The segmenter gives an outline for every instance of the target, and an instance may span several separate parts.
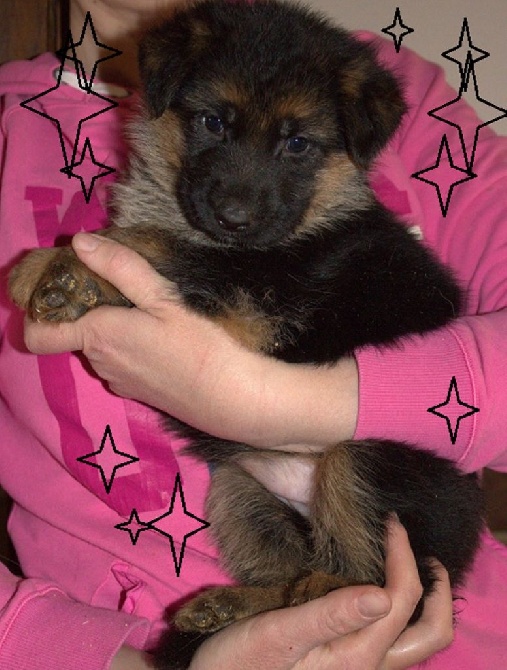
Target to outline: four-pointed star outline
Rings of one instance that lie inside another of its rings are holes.
[[[445,419],[452,444],[456,443],[460,422],[464,419],[480,411],[478,408],[466,403],[460,399],[456,378],[457,377],[453,376],[449,387],[447,397],[445,401],[427,409],[427,411],[437,416]],[[465,408],[468,410],[454,418],[454,426],[453,424],[452,415],[447,414],[442,410],[447,407],[451,410],[453,404]]]
[[[38,94],[20,103],[21,107],[35,113],[51,122],[57,130],[64,163],[64,168],[60,171],[67,173],[69,177],[78,175],[72,174],[72,170],[80,164],[77,160],[78,149],[80,144],[81,132],[84,123],[118,106],[117,102],[93,90],[93,82],[99,63],[114,57],[119,56],[122,52],[98,42],[90,13],[88,11],[84,24],[81,39],[78,43],[74,43],[70,32],[67,45],[58,52],[61,63],[56,73],[56,84]],[[79,85],[86,94],[94,96],[101,106],[100,110],[79,119],[74,140],[71,157],[69,157],[66,149],[63,130],[59,118],[50,114],[39,107],[44,98],[50,95],[62,85],[62,77],[67,59],[74,63]],[[77,57],[76,50],[82,43],[88,28],[91,30],[94,40],[97,45],[111,53],[95,61],[91,75],[87,80],[85,69],[81,60]],[[90,190],[85,188],[83,181],[81,181],[82,189],[87,203],[90,202],[92,190],[98,178],[115,171],[112,167],[96,163],[105,170],[98,173],[92,181]],[[91,151],[91,145],[88,139],[89,146]]]
[[[411,177],[435,187],[437,192],[440,206],[443,217],[446,217],[449,207],[452,194],[455,187],[472,179],[477,178],[475,174],[469,170],[457,167],[454,163],[446,135],[444,135],[441,142],[438,153],[436,163],[429,167],[412,174]],[[442,192],[444,189],[442,182],[437,180],[437,175],[433,174],[432,180],[427,176],[432,173],[438,173],[438,170],[442,168],[441,162],[445,151],[445,157],[448,162],[450,168],[456,172],[460,177],[447,184],[447,192],[444,199]]]
[[[441,55],[448,60],[458,64],[460,72],[460,79],[462,82],[466,74],[466,67],[470,58],[472,63],[476,63],[490,56],[490,53],[475,46],[472,42],[468,20],[465,16],[463,22],[461,32],[457,46],[451,48],[441,53]],[[450,55],[453,54],[457,55],[462,52],[464,52],[464,57],[458,58]],[[465,33],[466,35],[466,44],[464,44]],[[473,53],[480,54],[474,57]]]
[[[144,521],[140,520],[136,509],[132,510],[130,517],[128,521],[116,525],[115,528],[129,533],[132,544],[135,545],[141,533],[148,530],[152,530],[169,539],[176,574],[179,578],[181,570],[188,539],[197,533],[209,527],[209,523],[188,511],[184,496],[180,473],[177,473],[171,499],[170,505],[168,511],[161,515],[148,521]],[[193,529],[179,537],[160,526],[160,522],[170,520],[170,518],[178,509],[183,511],[184,516],[198,523]],[[178,552],[176,543],[181,544]]]
[[[69,30],[68,37],[67,46],[56,52],[62,62],[69,60],[74,63],[79,84],[82,89],[93,94],[92,88],[99,64],[110,59],[121,55],[122,51],[106,45],[97,40],[97,36],[90,12],[88,11],[86,15],[81,34],[80,40],[76,42],[73,41],[72,33]],[[96,46],[105,51],[110,53],[96,60],[94,63],[90,76],[88,77],[82,60],[78,58],[77,50],[82,46],[88,30],[90,30]],[[69,57],[69,50],[73,54]]]
[[[80,160],[66,168],[62,168],[61,171],[69,176],[69,178],[74,177],[80,180],[82,189],[86,202],[89,203],[96,180],[109,174],[115,171],[112,167],[106,165],[99,162],[95,159],[91,145],[90,139],[87,137],[85,141]],[[85,163],[85,161],[90,161],[94,166],[103,169],[89,179],[88,187],[85,181],[85,177],[79,173],[77,169]]]
[[[139,461],[139,458],[121,451],[116,446],[113,437],[110,425],[108,424],[105,429],[100,448],[96,451],[77,458],[77,461],[94,468],[98,469],[106,491],[109,495],[113,484],[115,475],[119,469]],[[102,457],[100,464],[98,461],[98,457]]]
[[[459,135],[467,167],[472,170],[474,162],[480,130],[485,127],[507,116],[507,110],[500,107],[486,100],[480,96],[475,68],[475,61],[469,52],[459,92],[457,97],[440,106],[429,111],[428,115],[440,121],[456,128]],[[448,109],[460,102],[470,86],[470,82],[472,82],[476,101],[482,103],[482,105],[500,112],[492,118],[477,125],[474,133],[473,146],[470,157],[468,159],[466,144],[463,131],[460,125],[443,116],[441,112],[445,109]]]
[[[387,27],[380,29],[383,33],[388,35],[393,38],[394,45],[397,53],[400,51],[401,45],[403,38],[409,34],[414,32],[414,29],[404,24],[401,17],[400,7],[397,7],[395,13],[393,23]]]

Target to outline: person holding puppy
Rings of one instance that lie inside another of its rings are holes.
[[[392,370],[399,365],[401,352],[364,351],[329,370],[293,367],[246,352],[215,326],[190,313],[168,297],[166,284],[140,257],[110,241],[79,235],[73,244],[83,261],[115,284],[138,307],[128,311],[103,308],[74,324],[54,328],[30,323],[25,334],[29,348],[45,355],[79,349],[116,395],[110,394],[73,355],[42,356],[36,361],[21,350],[22,320],[8,317],[4,370],[23,369],[22,383],[5,388],[6,459],[16,446],[18,457],[0,481],[17,502],[10,525],[27,579],[19,581],[2,575],[5,610],[0,625],[5,667],[19,667],[19,660],[37,655],[40,668],[74,666],[125,668],[149,667],[150,660],[141,653],[158,634],[163,607],[208,581],[223,581],[210,548],[201,539],[186,553],[180,580],[170,572],[170,566],[156,567],[147,554],[153,550],[158,562],[167,558],[157,536],[150,547],[130,544],[127,537],[111,529],[129,514],[133,499],[147,501],[140,518],[152,518],[165,509],[163,495],[170,496],[175,471],[183,472],[188,508],[198,515],[207,473],[180,454],[177,440],[169,446],[157,436],[153,415],[140,404],[118,397],[132,398],[162,409],[208,432],[262,446],[325,445],[370,428],[357,403],[369,400],[358,394],[358,368],[362,378],[377,367]],[[450,643],[452,610],[445,574],[420,623],[401,635],[421,592],[404,532],[395,522],[388,540],[387,588],[345,589],[298,608],[269,613],[232,626],[204,644],[191,667],[260,667],[291,668],[360,667],[399,668],[412,666]],[[8,70],[4,87],[8,109],[4,119],[4,182],[24,224],[10,231],[2,265],[30,246],[52,244],[54,237],[107,225],[99,179],[90,203],[82,204],[82,193],[67,179],[49,183],[47,169],[30,175],[32,182],[8,172],[21,140],[15,117],[22,112],[9,95],[25,99],[41,90],[41,82],[57,68],[57,61],[42,57],[33,71],[33,90],[14,83],[23,66]],[[153,17],[162,4],[106,0],[96,3],[72,2],[73,35],[79,34],[86,9],[91,9],[101,43],[116,45]],[[119,450],[139,455],[138,472],[115,478],[108,493],[77,459],[97,449],[88,438],[111,423]],[[131,95],[121,100],[119,110],[96,117],[92,146],[111,152],[103,161],[121,166],[124,148],[116,133],[130,110]],[[303,505],[309,476],[302,460],[294,470],[266,471],[255,461],[247,465],[270,489]],[[421,338],[403,351],[406,369],[431,355],[461,363],[449,333],[439,333],[438,337]],[[419,76],[417,94],[428,96],[443,86],[431,66],[405,54],[405,67]],[[128,87],[138,84],[128,56],[104,62],[103,79]],[[69,81],[62,93],[78,119],[87,97]],[[486,452],[469,458],[469,470],[503,456]],[[402,418],[393,429],[412,440],[410,420]],[[397,186],[385,178],[377,187],[391,197],[398,195]],[[372,596],[368,619],[360,613],[358,597]],[[97,57],[94,44],[87,43],[87,66],[92,66]],[[52,145],[46,128],[48,148],[33,164],[43,167]],[[25,384],[37,384],[28,408]],[[141,344],[147,337],[153,344],[148,358]],[[413,168],[400,142],[400,154],[407,162],[407,175]],[[379,431],[388,417],[371,417]],[[146,433],[162,455],[150,452]],[[461,640],[462,651],[474,640]],[[35,458],[41,470],[32,472]],[[23,635],[30,624],[32,636]]]

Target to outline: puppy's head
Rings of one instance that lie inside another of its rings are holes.
[[[370,204],[370,197],[362,175],[396,130],[405,109],[399,87],[392,75],[376,64],[373,51],[320,17],[304,9],[272,0],[258,0],[252,4],[222,0],[205,0],[177,13],[171,20],[150,32],[140,46],[140,63],[149,123],[155,130],[156,146],[142,149],[149,167],[151,151],[157,164],[165,161],[175,178],[176,195],[193,236],[208,243],[265,247],[328,224]]]

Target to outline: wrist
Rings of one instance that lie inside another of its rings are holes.
[[[263,382],[264,391],[259,416],[259,428],[251,443],[255,446],[267,447],[272,446],[305,445],[324,446],[352,438],[355,432],[358,414],[359,394],[359,378],[357,364],[354,357],[344,357],[332,366],[294,365],[268,359]]]

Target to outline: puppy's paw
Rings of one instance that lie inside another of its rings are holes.
[[[100,288],[95,280],[77,267],[69,268],[60,263],[56,263],[42,276],[31,298],[29,311],[32,319],[40,321],[48,321],[59,322],[76,320],[90,309],[102,303]]]
[[[9,289],[13,301],[27,312],[31,319],[36,321],[67,322],[76,320],[89,310],[102,304],[130,305],[130,303],[110,284],[93,273],[81,262],[70,248],[59,248],[55,249],[41,249],[30,252],[13,270],[9,278]]]
[[[207,590],[182,607],[175,616],[174,623],[178,630],[184,632],[213,633],[234,622],[251,614],[249,604],[241,592],[241,588],[226,587]]]

